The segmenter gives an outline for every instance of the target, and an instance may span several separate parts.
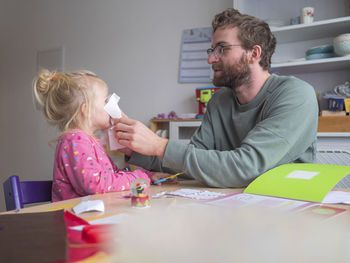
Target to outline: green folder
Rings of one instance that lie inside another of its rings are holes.
[[[281,197],[291,199],[301,200],[315,202],[321,202],[330,190],[344,177],[350,173],[350,166],[304,163],[290,163],[292,164],[287,164],[276,167],[266,172],[258,177],[251,183],[248,186],[244,191],[245,193]]]

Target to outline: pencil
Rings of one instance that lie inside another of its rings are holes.
[[[160,179],[152,183],[155,184],[160,183],[168,180],[173,179],[179,175],[184,173],[185,172],[182,172],[175,174],[165,178]]]

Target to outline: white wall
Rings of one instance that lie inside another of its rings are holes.
[[[1,145],[0,150],[1,184],[9,175],[18,174],[23,180],[38,179],[51,179],[54,147],[49,147],[48,142],[56,136],[55,129],[47,125],[41,113],[35,110],[32,101],[31,84],[36,72],[36,51],[64,46],[65,55],[65,70],[88,69],[96,73],[108,83],[111,92],[115,92],[122,98],[120,104],[122,108],[130,117],[138,119],[147,124],[152,117],[159,113],[167,113],[173,109],[178,113],[196,112],[197,106],[194,96],[195,88],[206,84],[179,84],[178,80],[181,34],[183,29],[210,26],[213,15],[233,5],[231,0],[137,0],[95,0],[0,0],[0,87]],[[0,211],[5,209],[4,202],[0,202]],[[0,195],[2,201],[3,195],[1,186]]]

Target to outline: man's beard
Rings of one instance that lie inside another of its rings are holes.
[[[250,81],[250,78],[251,72],[248,65],[248,60],[245,54],[242,54],[241,58],[240,58],[239,62],[233,65],[226,66],[226,67],[222,65],[217,65],[213,66],[213,69],[217,69],[222,70],[221,75],[222,76],[216,78],[214,74],[213,84],[216,86],[221,87],[228,87],[234,90],[235,90],[244,84],[245,84]]]

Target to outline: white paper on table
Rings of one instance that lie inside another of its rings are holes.
[[[350,204],[350,192],[338,191],[330,191],[324,198],[322,202],[322,203],[326,203],[330,204],[335,203],[339,203]]]
[[[243,193],[235,193],[233,194],[227,195],[222,198],[219,198],[215,200],[207,202],[207,204],[224,207],[231,208],[238,208],[252,205],[261,207],[266,208],[274,209],[278,209],[282,211],[300,211],[309,207],[319,205],[316,203],[310,202],[290,199],[275,197],[259,195]]]
[[[84,212],[97,211],[104,212],[104,204],[102,200],[85,200],[87,201],[82,201],[77,205],[73,207],[73,209],[74,213],[78,215],[79,214]]]
[[[185,197],[200,200],[208,200],[220,197],[227,195],[225,194],[216,192],[212,192],[204,190],[185,189],[180,189],[173,192],[165,193],[168,195],[172,195]]]
[[[168,193],[165,191],[158,193],[152,195],[152,198],[159,198],[163,197]]]

